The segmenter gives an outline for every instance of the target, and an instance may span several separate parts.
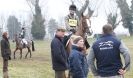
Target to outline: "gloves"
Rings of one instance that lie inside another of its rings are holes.
[[[77,32],[76,31],[75,29],[70,29],[70,30],[73,34]]]

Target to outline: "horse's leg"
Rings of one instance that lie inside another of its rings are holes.
[[[17,50],[19,49],[17,47],[14,52],[14,58],[15,60],[15,55]]]
[[[27,53],[25,57],[26,58],[27,58],[27,54],[28,55],[30,51],[29,52],[29,47],[27,47],[28,52]]]
[[[66,48],[66,52],[67,50],[68,56],[70,54],[72,45],[72,41],[70,41],[67,46]]]
[[[22,49],[20,49],[20,59],[22,59]]]
[[[32,56],[30,47],[28,47],[28,51],[30,54],[30,59]]]

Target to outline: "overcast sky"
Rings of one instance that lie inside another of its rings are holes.
[[[29,19],[29,15],[31,14],[31,10],[27,4],[26,0],[0,0],[0,16],[6,16],[6,17],[10,15],[14,15],[18,17],[20,19],[24,19],[25,21]],[[44,0],[42,1],[46,1],[41,3],[40,4],[43,10],[42,13],[45,17],[49,19],[52,18],[56,18],[54,19],[58,20],[62,17],[63,17],[68,14],[69,10],[68,12],[68,8],[71,3],[69,1],[71,0]],[[108,8],[111,3],[108,1],[112,1],[110,0],[104,0],[104,3],[103,0],[102,1],[101,3],[103,4],[101,6],[97,6],[102,8],[100,8],[98,9],[98,13],[100,10],[100,14],[99,12],[98,17],[95,17],[91,18],[92,22],[92,29],[93,29],[95,33],[100,33],[101,31],[102,26],[105,24],[106,24],[106,18],[105,11],[101,9],[106,9],[102,7],[107,7],[106,8],[108,12],[107,6]],[[126,30],[123,28],[122,27],[122,26],[119,26],[115,31],[119,32],[123,32],[121,33],[128,31]],[[128,5],[131,5],[130,2],[132,0],[128,0],[126,1],[130,4]],[[97,0],[99,1],[101,0]]]

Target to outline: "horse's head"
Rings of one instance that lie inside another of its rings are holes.
[[[89,27],[87,22],[87,18],[88,19],[90,23],[89,16],[84,16],[82,12],[81,16],[80,24],[81,23],[80,25],[82,28],[83,33],[87,33],[89,31]]]
[[[85,33],[90,34],[91,33],[90,29],[91,25],[91,23],[89,15],[85,16],[84,16],[82,12],[81,17],[81,21],[82,31]],[[88,26],[87,19],[89,21],[89,25]]]

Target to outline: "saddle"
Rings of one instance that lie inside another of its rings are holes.
[[[27,43],[26,45],[25,40],[24,42],[22,38],[21,41],[23,48],[26,48],[27,47]]]
[[[26,45],[23,41],[22,39],[21,41],[23,48],[26,48]]]

